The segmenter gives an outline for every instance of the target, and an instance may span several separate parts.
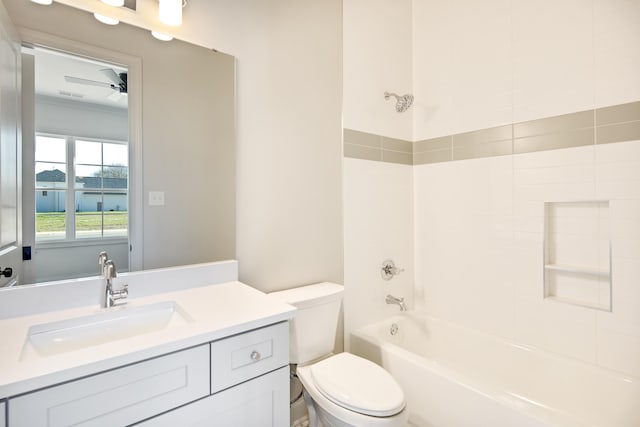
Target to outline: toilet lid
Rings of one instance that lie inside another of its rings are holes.
[[[331,401],[343,407],[362,414],[380,417],[391,416],[400,412],[405,407],[405,400],[403,391],[391,375],[380,366],[370,361],[348,353],[341,353],[312,365],[310,368],[314,383],[320,392]]]

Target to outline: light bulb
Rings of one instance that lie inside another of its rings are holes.
[[[173,36],[163,33],[156,31],[151,31],[152,36],[159,40],[164,41],[171,41],[173,38]]]
[[[101,22],[107,25],[116,25],[120,22],[119,21],[118,19],[113,18],[103,15],[96,13],[94,13],[94,17],[100,22]]]
[[[124,5],[124,0],[100,0],[104,3],[108,5],[116,7],[120,7]]]
[[[159,20],[165,24],[171,26],[177,26],[181,25],[182,21],[182,0],[159,0]]]

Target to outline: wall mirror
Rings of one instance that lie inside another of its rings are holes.
[[[97,275],[97,254],[105,249],[115,261],[120,271],[147,269],[235,258],[235,59],[231,56],[177,40],[162,42],[154,39],[148,31],[122,24],[112,27],[98,23],[91,14],[56,3],[49,8],[18,0],[3,0],[13,23],[18,29],[24,45],[22,57],[23,103],[22,245],[31,248],[31,259],[22,262],[19,285]]]

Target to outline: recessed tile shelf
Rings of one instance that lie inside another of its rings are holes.
[[[609,221],[609,201],[574,201],[570,202],[545,202],[544,261],[544,299],[606,311],[612,311],[611,248]]]
[[[552,264],[545,265],[545,269],[555,271],[578,274],[594,276],[606,277],[608,278],[610,274],[608,270],[593,269],[589,268],[584,268],[572,266]]]

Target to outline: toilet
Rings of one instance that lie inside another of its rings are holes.
[[[303,386],[303,391],[308,410],[310,427],[344,427],[348,426],[387,427],[402,427],[407,423],[408,415],[404,393],[392,376],[380,366],[370,361],[349,353],[333,354],[335,335],[343,292],[343,286],[332,283],[319,283],[269,294],[269,296],[294,306],[298,309],[296,316],[290,323],[290,363],[297,365],[297,375]]]

